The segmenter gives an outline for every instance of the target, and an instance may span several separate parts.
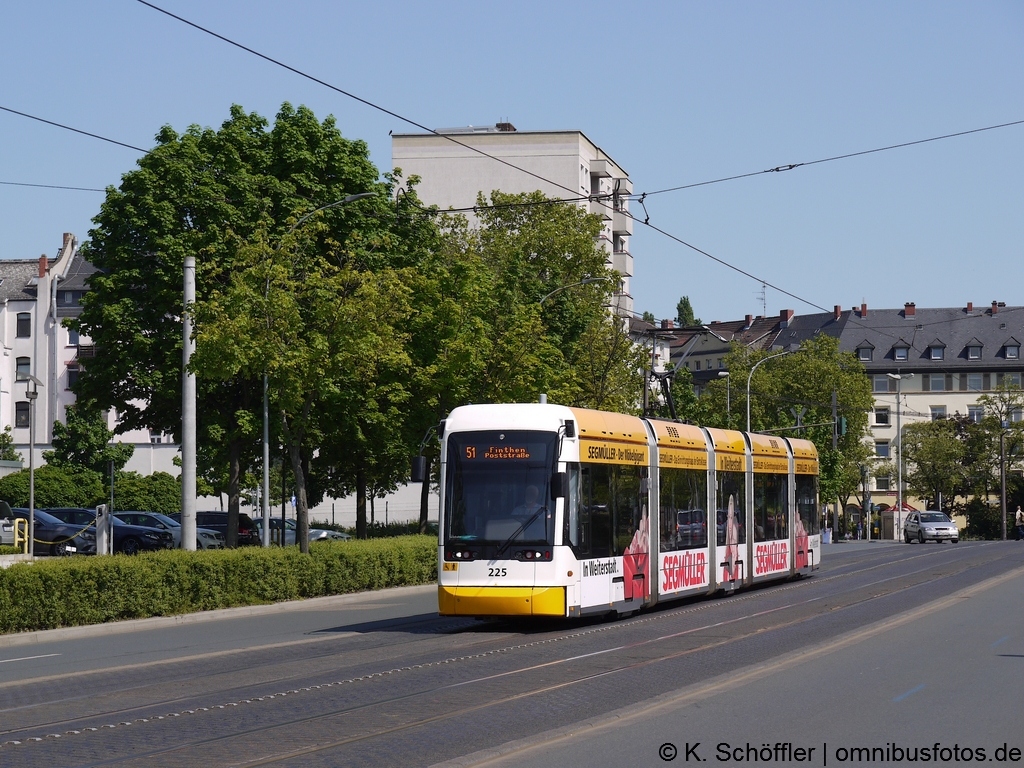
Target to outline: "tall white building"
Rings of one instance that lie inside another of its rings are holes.
[[[585,198],[579,203],[605,220],[599,243],[606,253],[608,266],[621,274],[622,284],[615,297],[617,313],[630,316],[634,310],[629,281],[635,271],[628,241],[634,230],[627,195],[632,192],[632,184],[626,172],[599,147],[580,131],[518,131],[509,123],[499,123],[494,126],[441,129],[435,134],[395,134],[392,138],[392,167],[401,168],[404,176],[418,175],[422,180],[416,192],[426,204],[443,208],[466,208],[475,205],[479,193],[489,196],[495,190],[515,194],[539,191],[551,198]]]

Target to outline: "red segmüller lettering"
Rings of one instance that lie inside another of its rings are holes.
[[[666,556],[664,561],[662,591],[670,591],[685,587],[705,585],[707,578],[707,561],[705,552],[683,552],[683,553]]]
[[[755,549],[755,575],[760,575],[786,569],[788,565],[788,542],[780,541],[766,545],[758,545]]]

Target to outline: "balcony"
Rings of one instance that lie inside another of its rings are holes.
[[[612,214],[612,230],[615,235],[626,236],[633,234],[633,220],[627,211],[621,210],[615,210]]]
[[[632,256],[628,251],[621,250],[612,253],[612,268],[624,277],[629,277],[633,276],[633,265],[634,260]]]

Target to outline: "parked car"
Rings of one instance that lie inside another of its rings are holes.
[[[34,543],[32,549],[33,554],[63,556],[74,554],[94,554],[96,550],[95,530],[86,526],[69,524],[43,510],[36,509],[34,513]],[[12,508],[12,515],[16,518],[29,519],[29,510],[25,508]]]
[[[954,522],[944,513],[936,511],[924,511],[910,513],[904,523],[904,538],[907,544],[917,539],[922,544],[930,540],[940,543],[947,540],[957,544],[959,540],[959,531]]]
[[[4,501],[0,501],[0,546],[12,546],[14,543],[14,518],[10,506]]]
[[[261,542],[258,529],[252,519],[246,514],[240,512],[238,527],[238,546],[259,546]],[[213,530],[223,535],[226,541],[228,512],[196,512],[197,527]],[[167,516],[180,523],[181,517],[180,512]]]
[[[677,539],[681,547],[701,547],[707,545],[707,519],[704,510],[699,509],[677,511]]]
[[[130,555],[145,551],[154,551],[172,548],[173,538],[169,532],[125,523],[113,516],[113,548],[115,552]],[[95,527],[96,511],[84,508],[56,508],[46,510],[55,517],[72,525],[92,525],[93,536],[95,540]]]
[[[315,541],[336,541],[347,540],[352,537],[348,534],[328,529],[315,529],[309,529],[308,541],[311,543]],[[295,520],[285,519],[285,546],[293,546],[296,542],[297,524]],[[272,517],[270,520],[271,538],[272,543],[279,543],[282,520],[278,517]],[[262,519],[256,519],[255,524],[262,533]]]
[[[159,513],[126,511],[115,513],[115,517],[128,524],[168,531],[172,535],[172,548],[181,548],[181,523],[165,515]],[[223,549],[225,545],[225,539],[224,535],[215,530],[196,527],[196,549]]]

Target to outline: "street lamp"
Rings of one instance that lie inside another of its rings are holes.
[[[731,421],[730,384],[731,380],[729,371],[718,371],[718,378],[726,378],[727,388],[727,429],[731,429]]]
[[[912,378],[914,373],[904,375],[887,373],[887,377],[896,381],[897,385],[896,412],[897,421],[898,479],[898,497],[897,512],[894,518],[894,540],[898,540],[902,526],[903,504],[903,474],[902,451],[901,406],[901,384],[903,378]]]
[[[746,426],[747,432],[750,432],[751,427],[750,404],[750,392],[752,376],[757,367],[771,359],[783,356],[795,352],[795,350],[788,350],[763,358],[753,365],[748,376],[746,396]]]
[[[1006,541],[1007,536],[1006,519],[1007,514],[1006,497],[1006,473],[1005,442],[1006,430],[1009,426],[1009,420],[1002,420],[1000,432],[1000,473],[1001,493],[1000,498],[1001,520],[1001,536],[1003,541]]]
[[[270,460],[269,437],[269,375],[265,372],[263,378],[263,404],[262,455],[263,460],[262,475],[262,501],[261,510],[263,522],[261,533],[261,545],[268,548],[271,540],[270,509]],[[317,208],[300,218],[287,231],[285,235],[292,233],[296,228],[318,212],[349,203],[358,200],[377,196],[377,192],[365,192],[349,195],[342,199]],[[285,543],[285,527],[282,513],[281,545]],[[274,250],[279,250],[281,245],[280,240]],[[269,296],[269,276],[267,286],[267,296]],[[284,471],[282,466],[282,476]]]
[[[39,389],[44,383],[31,374],[18,374],[16,378],[26,383],[25,395],[29,402],[29,554],[34,554],[36,543],[36,399],[39,395]]]
[[[604,281],[611,281],[613,278],[606,276],[596,277],[587,278],[583,280],[563,286],[559,287],[547,294],[539,300],[538,304],[542,304],[553,295],[569,288]]]

